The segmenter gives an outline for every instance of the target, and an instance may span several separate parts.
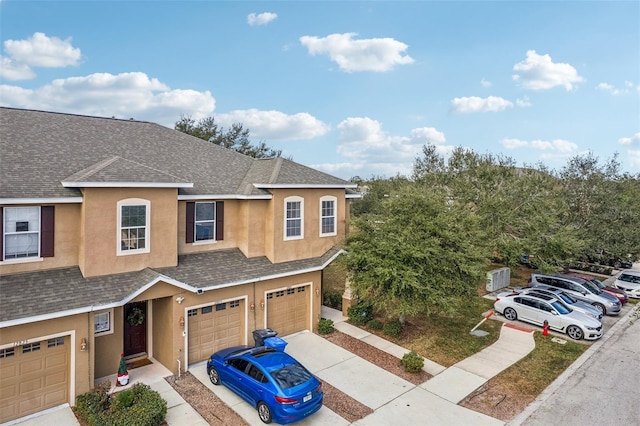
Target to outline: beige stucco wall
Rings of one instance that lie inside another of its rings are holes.
[[[92,357],[92,349],[90,343],[85,351],[80,351],[80,340],[85,337],[90,342],[89,329],[90,314],[80,314],[66,317],[22,325],[7,327],[2,329],[0,335],[0,345],[20,345],[60,335],[74,335],[70,342],[70,350],[75,358],[75,380],[73,383],[76,396],[90,390],[93,386],[93,377],[87,374],[90,370],[90,365]],[[73,406],[75,401],[69,401]],[[69,367],[74,368],[73,364]]]
[[[54,235],[54,257],[40,258],[33,260],[21,260],[18,262],[9,261],[5,262],[0,261],[0,275],[5,274],[9,274],[74,266],[78,264],[78,256],[80,233],[80,229],[79,224],[80,220],[81,204],[54,204],[55,219],[54,226],[55,230]],[[4,205],[1,207],[14,207],[10,205]]]
[[[287,189],[272,190],[273,198],[270,206],[272,211],[270,223],[273,223],[273,231],[270,236],[273,245],[266,244],[268,248],[267,255],[272,262],[276,263],[299,259],[318,257],[339,243],[345,237],[346,221],[346,205],[343,189],[319,189],[309,190]],[[304,198],[304,238],[296,240],[284,240],[284,231],[285,197],[298,196]],[[332,196],[336,198],[337,231],[335,236],[320,237],[320,199],[325,196]]]
[[[147,267],[162,267],[175,266],[177,262],[178,207],[176,189],[152,188],[87,188],[82,191],[84,199],[81,220],[84,231],[80,248],[79,265],[85,277],[113,274],[141,270]],[[118,232],[118,201],[130,199],[131,197],[150,201],[150,219],[148,244],[150,248],[150,253],[118,255],[117,250],[120,239]]]
[[[113,329],[113,333],[95,336],[93,339],[95,366],[94,376],[96,380],[117,373],[119,365],[120,355],[123,350],[124,339],[123,332],[123,307],[118,307],[113,309],[112,325]],[[93,313],[92,315],[92,324],[93,322]]]
[[[151,332],[152,338],[152,355],[154,359],[171,369],[177,364],[176,358],[174,355],[174,349],[179,342],[177,340],[178,336],[182,339],[182,330],[179,325],[175,315],[173,312],[174,305],[177,305],[173,297],[164,297],[152,301],[150,310],[151,314],[152,328]]]
[[[221,241],[208,242],[186,243],[186,201],[180,201],[178,204],[178,226],[177,230],[178,234],[177,241],[179,254],[184,254],[215,250],[225,249],[238,247],[242,242],[242,235],[246,233],[244,228],[246,226],[241,219],[241,203],[244,201],[232,200],[224,200],[224,239]],[[200,201],[217,201],[215,200],[197,200]]]

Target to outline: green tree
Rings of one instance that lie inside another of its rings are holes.
[[[407,183],[381,201],[379,208],[375,212],[362,215],[353,219],[353,229],[345,244],[347,253],[345,260],[351,276],[352,290],[361,298],[371,302],[375,308],[384,311],[390,317],[400,317],[433,311],[447,311],[454,306],[457,299],[474,294],[478,284],[484,277],[484,267],[487,262],[486,240],[477,216],[470,208],[453,208],[448,204],[446,195],[432,191],[417,190],[414,184]]]
[[[281,150],[277,150],[267,147],[264,141],[259,142],[257,145],[253,145],[249,139],[250,133],[248,129],[244,129],[242,123],[234,123],[229,130],[225,131],[223,127],[218,126],[213,116],[207,117],[202,119],[197,122],[190,116],[182,116],[175,124],[174,129],[190,135],[241,153],[256,158],[272,158],[281,156]]]

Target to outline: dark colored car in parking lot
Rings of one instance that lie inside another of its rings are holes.
[[[617,297],[622,305],[628,302],[628,297],[627,293],[623,290],[606,285],[595,277],[586,274],[574,273],[570,273],[567,275],[578,277],[590,282],[595,285],[601,290],[610,294]]]
[[[207,362],[207,372],[211,382],[215,385],[223,384],[244,399],[256,409],[262,422],[267,423],[274,421],[282,424],[291,423],[307,417],[318,411],[323,404],[323,394],[320,381],[310,372],[290,355],[270,347],[261,346],[257,347],[242,345],[221,350],[213,354]]]

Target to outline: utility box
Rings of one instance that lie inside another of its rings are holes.
[[[486,281],[486,291],[493,292],[500,289],[508,287],[510,284],[510,268],[505,267],[503,268],[497,269],[487,272]]]
[[[267,329],[262,329],[254,330],[253,332],[253,336],[256,348],[258,346],[264,346],[265,344],[265,339],[271,338],[272,337],[276,337],[278,333],[270,328],[265,328]]]

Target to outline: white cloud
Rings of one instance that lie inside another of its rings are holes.
[[[608,83],[604,82],[597,84],[596,89],[609,93],[612,95],[616,96],[620,95],[627,94],[629,93],[628,89],[619,89],[612,85]],[[628,85],[629,81],[624,83],[629,87]]]
[[[303,36],[299,39],[302,45],[306,47],[311,55],[327,54],[342,70],[349,73],[363,71],[385,72],[391,70],[397,65],[410,64],[414,62],[413,58],[403,53],[407,50],[408,45],[390,38],[377,38],[357,40],[352,40],[356,33],[345,33],[343,34],[334,34],[321,38],[313,36]]]
[[[451,103],[454,112],[463,113],[488,112],[497,112],[513,107],[513,103],[500,97],[490,96],[486,98],[482,98],[473,96],[475,97],[468,97],[454,98]]]
[[[538,55],[535,50],[528,50],[526,59],[514,65],[513,70],[518,72],[512,76],[513,80],[521,84],[524,88],[534,90],[541,90],[550,89],[557,86],[562,86],[568,91],[573,89],[575,84],[585,81],[583,77],[579,76],[576,69],[569,64],[563,63],[553,63],[551,58],[548,54],[542,55]]]
[[[0,57],[0,78],[12,81],[34,79],[36,75],[31,68],[27,65],[18,63],[10,58],[4,57]]]
[[[618,140],[618,143],[624,145],[631,145],[635,142],[640,142],[640,132],[636,132],[633,136],[629,137],[623,137]]]
[[[330,130],[329,126],[311,115],[307,113],[300,113],[289,115],[279,111],[263,111],[255,109],[249,109],[247,110],[236,110],[229,113],[222,113],[215,116],[216,121],[221,125],[228,128],[234,123],[242,123],[245,129],[249,129],[252,138],[261,139],[265,139],[271,141],[278,140],[282,141],[287,140],[302,140],[311,139],[325,135]]]
[[[276,19],[279,16],[275,13],[268,12],[264,12],[258,14],[252,13],[247,16],[247,21],[248,25],[253,26],[266,25]]]
[[[49,84],[33,89],[25,89],[17,86],[0,85],[0,98],[3,106],[19,107],[90,115],[148,120],[172,127],[182,114],[189,115],[197,120],[212,114],[215,108],[215,100],[209,91],[201,92],[193,90],[178,89],[172,90],[165,84],[140,72],[115,74],[99,73],[86,76],[54,80]]]
[[[81,52],[79,48],[74,48],[71,44],[71,37],[63,40],[56,37],[49,37],[43,33],[35,32],[33,36],[25,40],[8,40],[4,41],[4,50],[13,60],[20,64],[37,67],[41,67],[56,68],[77,65],[81,58]]]
[[[492,83],[491,82],[486,80],[483,78],[481,81],[481,85],[484,87],[491,87],[492,85]]]
[[[517,100],[516,98],[516,105],[519,107],[528,107],[532,106],[532,104],[528,96],[524,96],[522,99],[518,98]]]
[[[513,149],[526,147],[543,151],[553,151],[554,153],[567,154],[577,151],[578,147],[576,143],[561,139],[556,139],[551,141],[537,140],[528,141],[512,138],[506,138],[501,140],[501,145],[507,149]]]
[[[350,117],[339,123],[337,127],[340,133],[337,151],[347,161],[336,165],[318,164],[312,166],[330,173],[334,173],[346,176],[351,176],[359,174],[363,177],[376,176],[394,176],[398,173],[409,176],[412,170],[413,163],[425,144],[434,144],[438,153],[445,155],[449,154],[455,147],[446,145],[446,139],[443,133],[432,127],[414,128],[408,136],[395,136],[384,131],[380,122],[367,117]]]
[[[640,150],[628,150],[627,153],[627,157],[631,166],[636,169],[640,169]]]

